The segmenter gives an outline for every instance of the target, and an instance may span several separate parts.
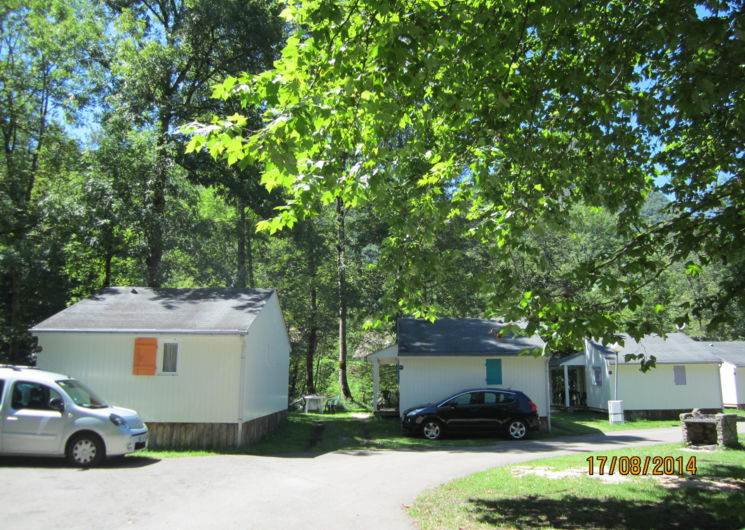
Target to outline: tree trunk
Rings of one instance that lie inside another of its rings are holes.
[[[152,201],[149,208],[148,233],[147,237],[148,245],[148,254],[146,258],[147,274],[147,286],[156,288],[161,286],[161,264],[164,251],[163,232],[164,232],[162,224],[165,211],[165,202],[164,183],[158,182],[152,192]],[[155,177],[159,181],[166,177],[162,174]]]
[[[246,240],[246,249],[247,267],[248,285],[251,289],[256,287],[254,272],[253,246],[254,236],[254,228],[253,223],[247,223],[248,228],[246,232],[247,237]]]
[[[237,230],[238,241],[237,252],[237,270],[235,286],[241,288],[246,288],[246,225],[245,204],[244,200],[240,195],[237,200],[238,219]]]
[[[104,258],[104,276],[102,288],[111,286],[112,266],[113,256],[113,252],[107,250],[106,254]]]
[[[316,282],[317,270],[318,266],[315,242],[313,236],[314,232],[312,221],[307,226],[307,232],[301,230],[300,235],[302,243],[307,246],[306,250],[309,279],[310,297],[308,332],[305,368],[305,384],[306,394],[314,394],[316,390],[314,380],[314,362],[319,339],[318,312],[318,295]]]
[[[339,363],[338,373],[340,393],[347,399],[352,399],[347,377],[347,322],[346,287],[345,242],[345,215],[343,202],[341,198],[337,198],[336,205],[337,237],[337,280],[339,315],[339,328],[338,343],[339,355],[338,359]]]
[[[290,369],[288,390],[289,392],[289,396],[292,397],[297,396],[297,387],[299,367],[300,362],[291,362]]]
[[[22,364],[18,331],[22,326],[22,306],[21,302],[22,298],[22,274],[17,264],[11,265],[10,278],[10,311],[9,328],[10,334],[8,342],[8,358],[12,364]]]
[[[311,323],[308,335],[308,342],[306,354],[305,373],[305,388],[307,394],[315,394],[314,373],[314,362],[318,341],[318,328],[316,324],[316,313],[318,309],[317,302],[317,292],[314,284],[311,287],[311,304],[310,308],[311,314]]]
[[[309,331],[306,355],[305,386],[307,394],[315,394],[314,375],[314,361],[318,340],[318,329],[314,324]]]
[[[161,264],[164,251],[164,224],[166,209],[166,189],[169,178],[169,173],[173,162],[170,150],[170,137],[169,133],[172,110],[168,104],[160,109],[159,116],[159,131],[156,149],[156,164],[154,178],[149,191],[147,230],[148,254],[146,258],[147,274],[147,287],[160,287],[162,282],[161,269]]]

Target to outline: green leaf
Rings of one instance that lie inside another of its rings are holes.
[[[702,270],[702,267],[699,265],[689,261],[690,262],[686,263],[686,268],[685,273],[690,276],[694,277],[698,277]]]

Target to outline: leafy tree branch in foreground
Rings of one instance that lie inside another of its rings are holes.
[[[194,125],[188,150],[204,149],[234,165],[264,164],[262,182],[268,189],[283,188],[290,199],[274,218],[259,225],[271,233],[339,200],[349,207],[370,206],[391,222],[382,253],[396,258],[388,263],[397,274],[396,310],[426,316],[438,313],[438,304],[429,302],[419,286],[421,274],[439,276],[457,287],[461,272],[447,255],[421,254],[455,224],[479,246],[489,265],[466,283],[485,297],[487,314],[529,319],[529,330],[548,338],[550,349],[579,344],[586,335],[608,338],[622,326],[634,336],[662,329],[654,314],[669,310],[662,303],[646,300],[639,294],[674,263],[686,262],[689,275],[714,262],[743,263],[742,237],[745,233],[743,167],[745,27],[742,1],[685,3],[599,1],[570,4],[563,2],[427,1],[404,3],[382,0],[314,1],[295,2],[282,13],[294,31],[272,71],[232,78],[215,87],[214,97],[239,98],[242,104],[263,109],[263,127],[251,130],[239,115]],[[577,206],[604,209],[611,213],[618,242],[561,271],[561,279],[573,289],[526,288],[506,266],[517,252],[526,254],[545,270],[553,267],[536,233],[547,230],[573,234],[566,219]],[[639,213],[657,180],[671,200],[662,220],[653,221]],[[734,276],[722,283],[725,306],[744,304]],[[676,306],[678,324],[689,321],[692,307]],[[729,312],[714,307],[713,325],[727,321]],[[603,303],[588,303],[588,295]]]

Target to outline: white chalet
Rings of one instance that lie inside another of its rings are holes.
[[[618,353],[599,342],[587,340],[585,350],[585,372],[586,404],[591,409],[608,411],[608,400],[621,400],[627,417],[676,417],[680,413],[699,408],[713,411],[722,409],[722,398],[719,373],[720,360],[712,354],[711,349],[707,344],[698,342],[682,333],[670,333],[664,338],[657,335],[647,335],[638,342],[624,334],[619,336],[624,342],[623,349]],[[640,360],[625,361],[626,354],[642,354],[656,357],[656,366],[646,372],[640,371]],[[573,362],[573,356],[564,362]]]
[[[501,330],[507,324],[497,320],[471,319],[439,319],[434,322],[409,318],[398,319],[398,343],[367,356],[367,360],[373,363],[374,387],[374,402],[377,403],[379,370],[381,364],[394,364],[398,372],[399,388],[399,412],[418,405],[437,401],[459,391],[474,388],[495,388],[519,390],[528,395],[537,406],[543,429],[550,429],[550,414],[548,357],[542,356],[544,342],[537,336],[502,335]]]
[[[42,350],[37,359],[38,368],[74,376],[102,394],[110,403],[136,409],[150,428],[151,446],[223,447],[247,444],[259,439],[286,418],[288,397],[289,342],[276,291],[269,289],[241,289],[219,288],[180,289],[131,287],[111,287],[78,302],[38,324],[30,330],[37,338]]]

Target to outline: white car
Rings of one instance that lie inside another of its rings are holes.
[[[148,440],[148,430],[138,414],[132,410],[108,405],[78,381],[68,376],[44,371],[29,367],[0,365],[0,455],[66,456],[73,465],[89,468],[100,463],[107,457],[122,455],[146,449]]]

